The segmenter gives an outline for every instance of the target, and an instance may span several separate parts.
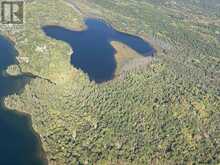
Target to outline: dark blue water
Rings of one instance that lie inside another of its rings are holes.
[[[40,157],[40,153],[43,153],[40,143],[39,139],[33,131],[31,124],[30,118],[22,114],[17,113],[12,111],[5,108],[2,103],[2,99],[6,96],[19,92],[29,80],[30,78],[23,76],[9,77],[11,76],[4,76],[3,71],[10,65],[16,63],[15,57],[16,51],[11,43],[0,35],[0,97],[1,101],[0,110],[0,165],[41,165],[46,162]]]
[[[87,29],[83,31],[77,31],[69,30],[63,27],[57,26],[48,26],[42,27],[46,35],[58,40],[61,40],[68,43],[72,48],[74,52],[71,59],[71,63],[78,69],[80,69],[87,73],[90,79],[95,81],[98,83],[110,80],[114,77],[115,72],[116,68],[116,64],[115,55],[116,51],[109,42],[114,41],[118,41],[127,45],[136,51],[144,56],[152,56],[155,51],[149,44],[142,39],[138,37],[119,32],[115,30],[109,25],[103,21],[95,19],[86,19],[85,24],[87,25]]]

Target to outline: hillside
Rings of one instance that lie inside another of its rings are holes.
[[[218,0],[213,0],[207,5],[205,0],[193,1],[189,0],[179,1],[175,0],[170,3],[160,0],[75,0],[72,5],[62,0],[33,0],[26,3],[26,21],[24,27],[17,30],[2,27],[0,31],[14,41],[18,54],[21,70],[39,76],[29,83],[21,94],[10,96],[5,100],[6,105],[11,109],[31,114],[34,129],[40,135],[43,147],[50,165],[92,164],[101,165],[118,165],[175,164],[211,164],[215,165],[220,163],[220,53],[220,43],[219,39],[220,31],[219,4]],[[87,76],[83,72],[72,67],[70,63],[71,48],[63,42],[51,39],[44,34],[41,27],[45,25],[61,25],[69,29],[80,30],[85,28],[83,18],[87,16],[101,18],[110,23],[117,30],[142,37],[156,49],[157,53],[150,63],[133,68],[118,75],[114,80],[101,84],[90,82]]]

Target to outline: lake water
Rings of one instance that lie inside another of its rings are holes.
[[[85,23],[88,28],[82,31],[75,31],[67,29],[63,27],[57,26],[47,26],[43,27],[43,31],[47,34],[46,35],[55,39],[63,41],[69,44],[73,48],[74,52],[71,58],[71,62],[76,69],[80,69],[87,73],[90,79],[95,81],[98,83],[104,82],[113,79],[115,72],[116,68],[116,64],[115,55],[116,51],[109,42],[114,41],[118,41],[125,44],[139,53],[144,56],[152,56],[155,51],[147,42],[142,39],[138,37],[116,31],[108,24],[101,20],[88,18],[90,19],[85,19]]]
[[[87,73],[90,79],[99,83],[110,80],[114,77],[116,66],[115,56],[116,51],[110,44],[111,41],[118,41],[123,43],[134,49],[136,51],[144,56],[152,56],[154,52],[153,48],[141,38],[116,31],[109,25],[100,20],[92,19],[86,19],[85,22],[87,26],[86,30],[79,32],[66,29],[64,27],[54,26],[47,26],[43,27],[44,32],[49,36],[58,40],[61,40],[68,43],[74,51],[70,62],[77,68],[82,70]],[[11,110],[7,110],[1,103],[0,108],[0,165],[41,165],[45,164],[45,160],[39,155],[43,153],[39,139],[32,129],[30,118],[24,115]],[[6,76],[3,73],[9,65],[16,63],[16,51],[13,45],[8,40],[1,36],[0,37],[0,97],[1,101],[6,96],[17,93],[23,89],[24,85],[28,82],[30,78],[23,76]]]
[[[23,115],[11,110],[5,109],[1,101],[0,109],[0,165],[42,165],[46,162],[42,160],[39,155],[43,152],[40,146],[39,138],[35,135],[31,126],[30,120],[27,116]],[[29,78],[24,76],[15,76],[17,77],[6,76],[5,77],[3,73],[8,66],[16,63],[15,54],[16,56],[16,51],[11,43],[0,35],[0,99],[2,100],[6,96],[19,92],[29,80]]]

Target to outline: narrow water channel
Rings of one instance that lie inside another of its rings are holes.
[[[40,155],[43,153],[41,145],[39,139],[32,129],[31,122],[30,118],[23,114],[16,112],[12,110],[9,110],[4,107],[3,100],[6,96],[20,92],[23,88],[26,83],[31,79],[25,76],[16,76],[14,77],[3,74],[7,67],[12,64],[16,64],[16,51],[12,44],[7,39],[0,35],[0,102],[1,100],[0,109],[0,165],[44,165],[46,161],[42,159]]]

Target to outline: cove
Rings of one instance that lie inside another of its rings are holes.
[[[148,43],[139,37],[116,31],[112,26],[108,24],[101,20],[89,18],[84,20],[87,27],[84,31],[76,31],[70,30],[60,26],[49,25],[42,28],[46,35],[57,40],[63,41],[67,43],[71,46],[74,51],[71,57],[71,63],[74,67],[83,71],[88,74],[89,78],[97,83],[101,83],[110,80],[114,78],[117,63],[116,65],[115,55],[116,51],[109,42],[113,41],[117,41],[125,44],[140,54],[144,56],[153,56],[155,49]]]
[[[41,159],[40,153],[43,153],[39,139],[32,129],[30,118],[23,114],[6,109],[3,104],[3,100],[6,96],[20,92],[23,88],[26,83],[31,79],[23,75],[19,76],[10,76],[3,74],[3,73],[9,65],[16,64],[16,51],[13,45],[7,39],[0,35],[0,102],[1,100],[0,109],[0,133],[1,131],[0,138],[0,164],[3,165],[44,165],[46,160]]]

